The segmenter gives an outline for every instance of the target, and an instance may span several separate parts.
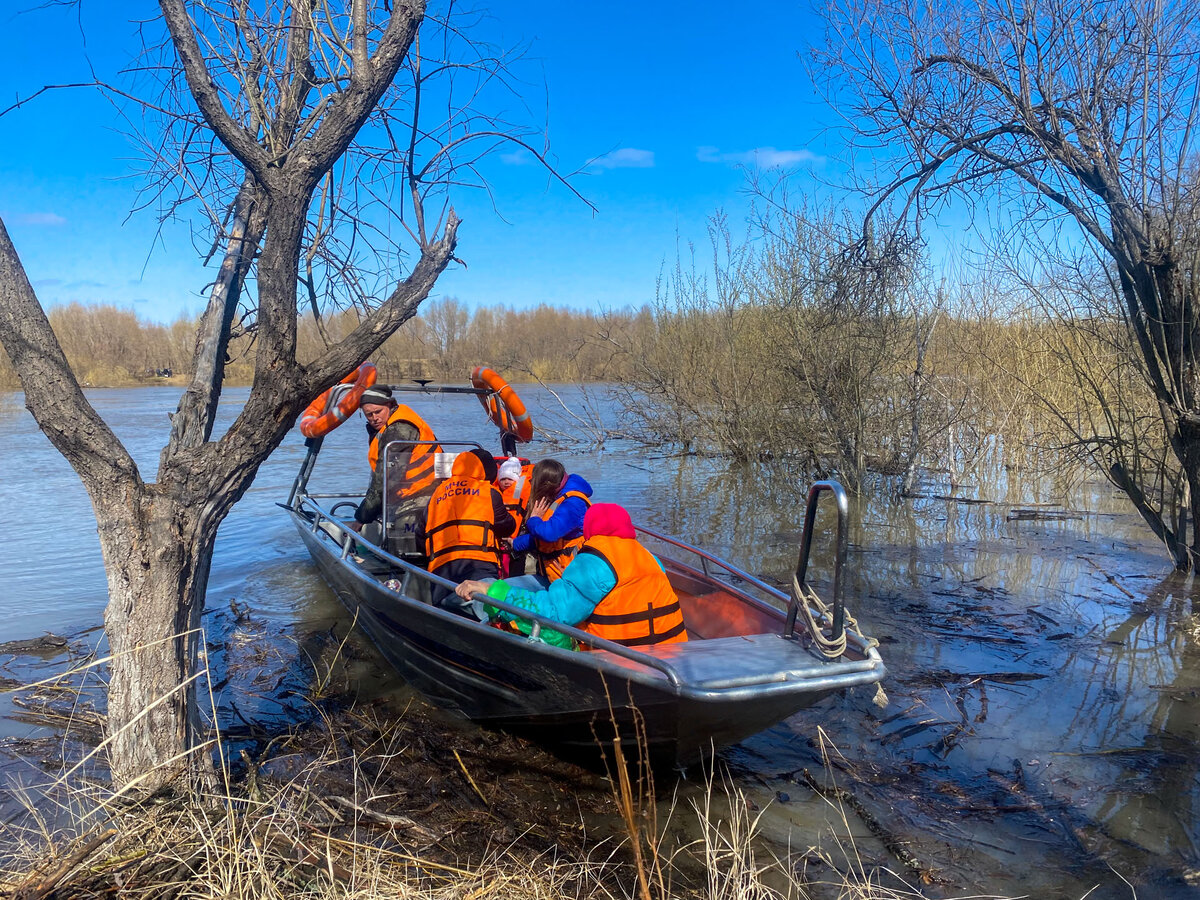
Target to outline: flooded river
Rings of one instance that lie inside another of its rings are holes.
[[[931,478],[918,499],[868,498],[855,509],[847,599],[864,632],[878,638],[889,669],[887,707],[877,707],[868,688],[810,709],[722,754],[756,811],[764,837],[780,852],[831,841],[841,820],[806,784],[804,771],[819,773],[826,755],[839,787],[850,790],[890,840],[899,841],[934,877],[930,895],[978,892],[1060,898],[1191,897],[1200,883],[1197,771],[1200,766],[1200,617],[1194,615],[1190,581],[1176,579],[1152,536],[1105,485],[1063,489],[998,467],[996,476],[960,486]],[[308,639],[344,619],[281,509],[305,449],[294,431],[220,529],[209,588],[206,627],[237,636],[253,664],[213,685],[245,724],[293,713],[280,680],[310,677]],[[54,631],[94,643],[107,596],[91,507],[74,473],[40,433],[17,395],[0,395],[0,499],[12,526],[0,546],[0,642]],[[741,567],[783,585],[794,565],[806,484],[760,470],[731,471],[711,461],[665,456],[610,439],[598,450],[584,442],[531,445],[530,456],[556,455],[594,484],[597,499],[624,503],[640,522],[714,551]],[[178,389],[89,390],[90,398],[151,479]],[[328,437],[313,480],[323,490],[361,490],[367,479],[361,420],[357,418]],[[439,435],[482,438],[489,433],[474,397],[411,397]],[[590,436],[547,389],[520,389],[537,425],[576,439]],[[12,695],[0,692],[0,776],[12,782],[29,773],[10,743],[35,730],[13,719]],[[859,817],[849,810],[840,832],[853,838],[864,866],[903,867]],[[559,390],[566,407],[599,427],[615,427],[616,415],[601,391]],[[397,690],[375,659],[360,661],[363,691]],[[0,676],[16,677],[29,661],[0,658]],[[227,423],[246,394],[231,391],[221,408]],[[300,676],[278,674],[290,660]],[[38,664],[47,669],[64,662],[52,657]]]

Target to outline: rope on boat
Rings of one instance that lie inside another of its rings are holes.
[[[848,609],[844,610],[844,625],[841,635],[835,640],[830,638],[823,629],[821,623],[833,624],[830,610],[811,587],[806,584],[802,586],[794,573],[792,584],[792,592],[813,644],[822,655],[829,659],[837,659],[843,655],[847,646],[847,632],[852,629],[857,630],[857,623]]]
[[[829,609],[810,586],[806,585],[801,586],[797,578],[793,575],[792,591],[805,621],[813,644],[822,655],[829,659],[837,659],[845,652],[847,645],[847,632],[852,630],[860,634],[857,621],[848,609],[844,609],[844,624],[841,636],[838,640],[831,640],[822,629],[820,622],[832,623],[832,617]],[[889,700],[881,684],[877,682],[872,702],[881,709],[887,707]],[[878,640],[868,636],[865,649],[879,646]],[[817,615],[812,614],[815,607]]]

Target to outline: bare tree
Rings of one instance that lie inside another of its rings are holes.
[[[194,684],[203,603],[216,529],[311,398],[351,371],[413,314],[454,256],[459,220],[438,192],[472,172],[480,154],[506,136],[494,123],[477,124],[446,88],[433,91],[430,68],[449,75],[477,64],[491,77],[498,70],[481,55],[458,62],[442,51],[458,31],[426,16],[424,0],[394,0],[391,5],[348,0],[341,9],[311,0],[159,0],[167,35],[165,62],[154,71],[164,85],[183,85],[178,105],[157,104],[168,125],[159,162],[160,186],[177,185],[165,214],[174,214],[180,200],[198,200],[205,210],[225,260],[200,325],[193,376],[173,422],[154,482],[147,479],[83,394],[29,283],[12,242],[0,223],[0,337],[21,379],[28,407],[52,442],[77,470],[93,503],[108,579],[107,635],[112,655],[108,709],[108,750],[115,783],[150,790],[202,769]],[[360,324],[305,365],[297,359],[297,312],[302,298],[313,310],[336,295],[355,299],[363,315]],[[254,375],[250,395],[235,422],[218,441],[211,436],[230,336],[236,332],[253,336]],[[364,282],[359,254],[368,244],[380,260],[372,284]],[[398,239],[407,236],[416,256],[408,262]],[[422,38],[439,52],[421,54]],[[246,288],[253,269],[255,295]]]
[[[944,399],[933,402],[938,383],[927,370],[925,358],[939,312],[936,294],[923,276],[921,249],[903,232],[885,232],[884,240],[860,239],[861,223],[827,205],[795,204],[779,189],[759,197],[770,204],[759,225],[763,235],[758,290],[769,314],[769,342],[777,369],[790,380],[789,405],[797,410],[791,431],[820,475],[836,473],[850,490],[860,490],[868,472],[901,476],[902,489],[911,489],[918,464],[926,462],[932,440],[948,426]]]
[[[974,210],[1002,203],[1011,220],[1012,253],[1030,253],[1019,241],[1032,242],[1037,255],[1088,246],[1111,275],[1122,321],[1157,406],[1160,427],[1181,471],[1191,515],[1174,522],[1122,460],[1105,449],[1121,435],[1096,435],[1092,448],[1111,480],[1126,493],[1182,569],[1200,566],[1200,401],[1198,377],[1200,218],[1197,202],[1195,134],[1200,103],[1200,22],[1186,4],[1111,0],[1032,0],[1020,3],[973,0],[934,7],[900,0],[860,0],[827,7],[828,36],[814,70],[828,76],[828,94],[859,138],[856,147],[892,166],[876,199],[876,208],[898,198],[906,212],[918,217],[956,196]]]
[[[425,322],[428,342],[427,351],[433,357],[439,377],[444,378],[451,372],[462,372],[469,364],[461,351],[470,318],[469,311],[454,297],[445,297],[427,305],[422,316]]]

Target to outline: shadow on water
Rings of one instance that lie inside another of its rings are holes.
[[[887,708],[876,707],[867,688],[830,700],[721,753],[760,815],[762,834],[781,849],[801,850],[847,828],[864,860],[902,870],[892,851],[901,841],[938,890],[1076,898],[1131,897],[1129,883],[1156,897],[1192,896],[1197,878],[1197,771],[1200,766],[1200,630],[1191,580],[1175,577],[1149,533],[1106,486],[1016,478],[998,462],[970,486],[931,481],[909,500],[878,491],[855,504],[846,597],[864,632],[878,638],[889,669]],[[213,688],[232,734],[251,740],[257,728],[306,715],[306,699],[335,664],[349,669],[351,689],[371,697],[405,690],[364,642],[342,641],[350,622],[312,566],[276,501],[285,499],[303,452],[301,438],[293,434],[267,464],[219,533],[205,616]],[[609,440],[604,450],[554,451],[596,487],[596,499],[624,503],[639,522],[707,549],[774,584],[785,585],[795,564],[806,483],[784,470],[665,455]],[[1,480],[0,496],[24,539],[0,545],[0,619],[7,623],[0,640],[93,627],[103,611],[104,582],[90,509],[79,483],[16,402],[0,408],[0,471],[29,473],[29,481]],[[143,389],[89,393],[150,473],[177,390]],[[328,438],[314,481],[326,489],[360,490],[366,482],[362,431],[356,420]],[[438,434],[483,433],[475,399],[421,397],[418,404]],[[845,824],[810,784],[828,775],[861,802],[876,829],[851,811]],[[540,389],[521,390],[536,421],[552,420],[559,403]],[[30,729],[7,718],[12,704],[0,692],[0,739],[28,738]],[[825,512],[812,572],[819,586],[832,529]],[[681,800],[704,788],[696,779],[679,785]],[[221,407],[228,421],[241,397],[232,392]],[[53,517],[36,498],[56,497]],[[60,548],[74,548],[65,565]]]

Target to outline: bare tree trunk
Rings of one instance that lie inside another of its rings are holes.
[[[1108,476],[1114,485],[1124,492],[1137,511],[1156,536],[1163,542],[1177,569],[1186,570],[1191,567],[1190,556],[1186,543],[1179,538],[1180,530],[1172,528],[1150,504],[1136,480],[1131,477],[1121,463],[1113,463],[1108,470]]]
[[[1176,542],[1183,552],[1183,560],[1176,559],[1177,568],[1200,573],[1200,534],[1195,526],[1199,512],[1197,501],[1200,496],[1200,427],[1188,420],[1180,421],[1177,433],[1177,443],[1186,485],[1181,503],[1181,513],[1175,535]],[[1190,539],[1188,533],[1189,524],[1191,532]]]
[[[201,642],[200,617],[211,560],[212,536],[199,533],[197,507],[157,492],[146,491],[131,505],[116,496],[94,501],[110,593],[104,619],[111,653],[108,711],[108,752],[115,784],[141,791],[154,791],[182,778],[186,786],[207,769],[206,745],[197,741],[199,722],[195,691],[196,663]]]
[[[1061,296],[1061,321],[1119,322],[1137,348],[1120,348],[1140,369],[1136,386],[1089,376],[1088,400],[1134,413],[1110,419],[1099,434],[1077,430],[1073,436],[1105,469],[1167,546],[1177,567],[1199,567],[1195,498],[1200,485],[1200,312],[1200,205],[1197,201],[1197,136],[1200,132],[1200,30],[1185,4],[1076,3],[1058,0],[1029,4],[958,3],[945,15],[930,15],[925,5],[895,0],[845,0],[825,5],[828,45],[816,52],[813,72],[826,77],[830,96],[853,124],[860,151],[885,150],[888,183],[867,186],[873,198],[867,220],[898,202],[903,217],[919,218],[958,195],[970,204],[1008,202],[1004,215],[1018,227],[996,231],[1017,270],[1033,270]],[[1084,246],[1115,282],[1096,303],[1088,285],[1057,283],[1060,273],[1076,270]],[[1149,454],[1135,426],[1148,393],[1160,406],[1162,427]],[[1190,500],[1167,494],[1181,469]],[[1173,513],[1182,506],[1192,515],[1190,540],[1186,518],[1176,528]],[[1067,408],[1059,419],[1069,430],[1075,414]],[[1174,460],[1156,452],[1169,441]],[[1067,235],[1063,223],[1073,222],[1078,234]]]
[[[934,310],[927,328],[923,328],[923,323],[920,316],[915,316],[914,326],[916,331],[916,360],[911,382],[911,391],[909,400],[911,405],[910,432],[904,469],[901,481],[901,496],[910,496],[915,488],[916,480],[916,471],[922,445],[922,418],[927,406],[925,360],[926,352],[939,318],[939,310]]]
[[[318,84],[308,59],[316,25],[305,2],[279,3],[279,34],[287,34],[287,58],[272,73],[278,109],[268,120],[243,116],[210,70],[211,34],[201,39],[186,0],[159,0],[188,89],[212,134],[245,168],[224,263],[199,332],[195,373],[160,458],[156,482],[146,483],[129,453],[86,399],[0,221],[0,340],[20,377],[27,406],[48,438],[72,465],[89,493],[97,519],[111,597],[104,618],[111,651],[108,749],[115,783],[125,789],[153,790],[203,771],[206,745],[198,744],[196,691],[200,617],[217,529],[309,400],[357,367],[413,314],[454,256],[459,219],[447,207],[440,237],[426,235],[422,218],[419,259],[356,329],[307,366],[296,360],[298,271],[302,239],[314,189],[345,153],[403,66],[425,14],[422,0],[385,6],[382,31],[371,26],[368,3],[355,4],[352,78],[322,81],[327,93],[313,109],[307,98]],[[243,281],[260,242],[254,384],[240,416],[218,441],[210,437],[224,371],[224,356]],[[248,75],[244,90],[261,98],[263,71]],[[336,34],[324,39],[341,46]]]

